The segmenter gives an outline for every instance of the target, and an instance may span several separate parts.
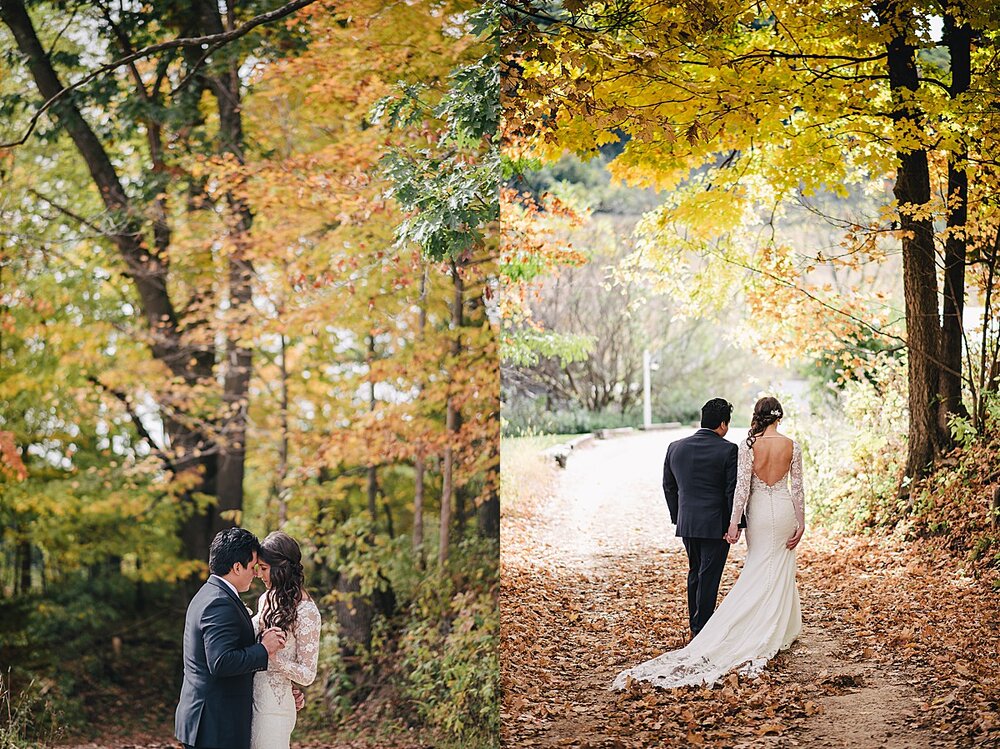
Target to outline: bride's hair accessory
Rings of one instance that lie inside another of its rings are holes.
[[[748,447],[752,448],[758,436],[764,432],[766,428],[774,423],[783,416],[783,409],[779,401],[775,398],[768,396],[759,399],[755,405],[751,422],[751,426],[746,440]]]

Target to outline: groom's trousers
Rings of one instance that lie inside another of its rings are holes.
[[[723,539],[685,538],[683,540],[689,560],[689,571],[687,581],[689,620],[692,636],[697,635],[705,625],[715,609],[721,579],[731,544]]]

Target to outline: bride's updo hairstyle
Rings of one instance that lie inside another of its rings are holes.
[[[755,405],[751,422],[751,426],[746,440],[748,447],[752,447],[758,435],[762,434],[768,426],[777,422],[783,415],[783,409],[779,401],[773,397],[768,396],[759,399]]]
[[[289,633],[297,620],[298,606],[304,595],[304,571],[301,562],[301,553],[298,543],[286,533],[277,530],[269,534],[261,544],[259,555],[262,560],[270,566],[270,577],[271,587],[267,594],[267,605],[263,620],[264,627],[279,627]]]

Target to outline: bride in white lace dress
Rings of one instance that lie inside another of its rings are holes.
[[[664,654],[618,674],[611,688],[624,689],[632,678],[666,688],[713,683],[731,671],[756,677],[777,652],[790,646],[801,630],[800,602],[796,584],[796,548],[804,529],[804,496],[800,445],[776,431],[784,411],[776,399],[767,397],[756,403],[749,435],[739,448],[736,487],[730,526],[725,537],[731,544],[739,540],[738,520],[746,510],[747,557],[738,580],[704,626],[686,647]]]
[[[285,646],[269,658],[267,670],[254,674],[251,734],[251,749],[288,749],[291,734],[296,722],[296,708],[291,685],[309,686],[316,677],[319,651],[321,622],[318,608],[305,590],[300,548],[296,541],[283,532],[273,532],[263,540],[259,557],[259,575],[267,588],[260,598],[253,622],[258,635],[270,627],[280,627],[286,634]]]

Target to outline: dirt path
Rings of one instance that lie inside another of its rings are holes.
[[[659,484],[665,445],[692,430],[678,430],[617,438],[577,450],[554,479],[549,504],[506,524],[502,560],[506,588],[504,596],[505,746],[640,747],[702,745],[724,746],[935,747],[932,735],[915,727],[914,715],[923,699],[903,671],[895,670],[839,633],[838,615],[826,592],[810,586],[808,540],[800,557],[800,588],[804,617],[803,634],[790,651],[778,657],[763,679],[745,684],[734,677],[718,688],[657,691],[645,687],[640,694],[623,696],[606,690],[618,670],[684,644],[686,631],[685,580],[687,558],[671,524]],[[731,552],[721,592],[729,590],[743,561],[745,547],[742,542]]]

